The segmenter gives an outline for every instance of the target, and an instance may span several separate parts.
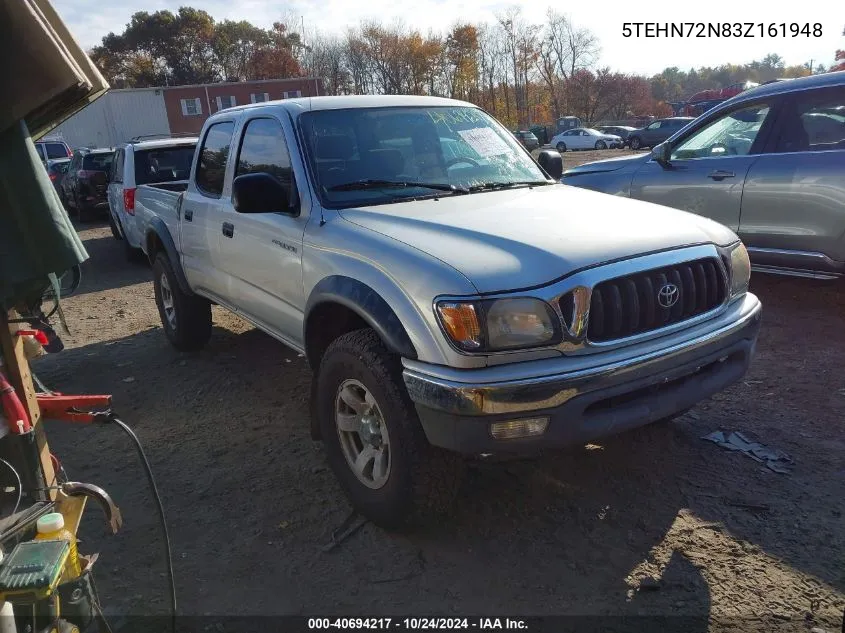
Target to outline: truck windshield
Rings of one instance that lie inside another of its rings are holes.
[[[299,121],[307,146],[307,156],[319,196],[325,207],[337,208],[394,202],[413,198],[452,195],[497,189],[507,186],[551,184],[516,139],[490,116],[476,108],[456,106],[362,108],[312,111],[301,115]]]
[[[170,146],[144,150],[136,150],[134,154],[135,168],[135,181],[137,185],[155,183],[170,182],[188,179],[195,150],[195,144],[180,146]]]

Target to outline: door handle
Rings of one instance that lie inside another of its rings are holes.
[[[184,217],[185,221],[190,222],[192,222],[193,214],[193,210],[186,209],[184,212]]]
[[[234,233],[234,224],[227,222],[222,223],[222,233],[225,237],[232,238]]]
[[[731,178],[735,177],[735,173],[733,172],[722,170],[716,170],[707,175],[713,180],[720,181],[727,178]]]

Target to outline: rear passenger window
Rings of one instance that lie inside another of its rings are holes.
[[[199,157],[199,161],[196,172],[196,185],[202,192],[219,198],[223,190],[225,171],[235,123],[228,121],[212,125],[207,131]]]
[[[845,87],[836,87],[828,89],[812,91],[796,96],[793,106],[786,109],[786,118],[775,152],[788,152],[838,150],[845,150]]]
[[[111,181],[117,183],[123,183],[123,177],[125,151],[121,149],[116,152],[113,164],[113,171],[111,177]]]
[[[242,140],[236,168],[236,177],[245,174],[262,172],[270,174],[278,180],[290,191],[292,181],[290,156],[287,150],[283,131],[279,123],[275,120],[262,118],[249,121],[245,129]]]

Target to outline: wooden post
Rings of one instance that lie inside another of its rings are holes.
[[[0,310],[0,348],[2,352],[4,369],[10,383],[16,390],[29,417],[34,430],[36,443],[38,449],[44,480],[48,486],[56,485],[56,478],[36,396],[28,361],[25,354],[22,338],[14,334],[22,327],[15,323],[9,323],[10,319],[16,318],[16,314],[13,310],[7,314]],[[56,499],[56,490],[49,490],[48,495],[51,500]]]

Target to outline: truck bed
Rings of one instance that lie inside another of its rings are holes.
[[[135,196],[135,221],[141,236],[145,236],[154,218],[158,217],[165,223],[178,248],[180,240],[178,217],[181,198],[188,186],[187,180],[137,186]],[[141,246],[146,252],[145,241],[142,237]]]

